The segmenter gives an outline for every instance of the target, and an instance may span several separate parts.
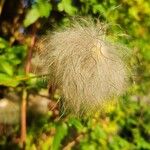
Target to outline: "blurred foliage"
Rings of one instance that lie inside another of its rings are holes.
[[[150,112],[149,108],[150,84],[150,46],[149,42],[150,36],[150,0],[67,0],[53,0],[49,1],[45,0],[14,0],[12,1],[6,0],[1,2],[0,3],[0,83],[0,88],[2,92],[4,88],[8,89],[12,88],[16,91],[24,86],[30,90],[36,89],[40,90],[40,86],[37,82],[27,81],[25,85],[24,82],[26,76],[24,72],[25,59],[28,54],[28,49],[31,38],[33,28],[37,29],[39,34],[44,33],[47,27],[62,26],[68,25],[70,16],[91,16],[94,18],[98,18],[102,21],[104,21],[112,26],[112,32],[116,35],[120,36],[121,41],[122,42],[132,49],[132,54],[133,56],[130,62],[134,73],[132,76],[134,83],[129,89],[126,95],[123,96],[119,101],[117,107],[115,106],[109,113],[98,115],[92,118],[86,119],[82,119],[63,117],[50,113],[46,116],[33,118],[29,115],[32,121],[28,122],[27,140],[26,149],[29,150],[34,150],[38,149],[43,150],[55,150],[62,149],[67,150],[71,149],[92,150],[100,149],[123,150],[129,150],[133,149],[140,150],[150,150]],[[18,143],[16,141],[19,131],[8,136],[3,135],[0,139],[0,149],[19,149]],[[128,38],[122,38],[125,34]],[[122,30],[124,34],[122,35]]]
[[[51,11],[51,7],[50,2],[49,4],[47,0],[38,0],[38,2],[37,0],[33,6],[32,4],[32,8],[27,12],[24,22],[24,26],[26,27],[30,25],[35,22],[38,18],[43,17],[48,17]]]
[[[26,54],[27,47],[22,45],[10,46],[12,47],[10,47],[8,42],[1,38],[0,39],[0,54],[1,52],[0,59],[0,85],[10,86],[15,87],[19,84],[19,80],[22,76],[23,78],[24,73],[22,61],[24,61]]]

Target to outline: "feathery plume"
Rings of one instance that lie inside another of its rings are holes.
[[[59,88],[62,93],[63,104],[65,109],[66,110],[78,116],[81,116],[85,114],[90,114],[103,108],[103,104],[109,101],[113,97],[122,94],[126,87],[127,83],[128,76],[126,63],[125,59],[126,53],[126,48],[120,45],[110,41],[106,33],[107,25],[100,23],[101,22],[94,23],[91,21],[82,20],[74,23],[69,27],[62,30],[56,31],[48,34],[43,37],[37,42],[36,47],[38,49],[40,49],[40,53],[38,57],[41,70],[39,71],[42,73],[48,73],[48,81],[49,87],[52,87],[54,93],[54,89]]]

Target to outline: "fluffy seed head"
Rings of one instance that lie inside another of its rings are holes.
[[[40,50],[39,63],[42,69],[40,73],[49,73],[48,80],[49,78],[49,86],[53,88],[53,89],[58,88],[61,90],[63,99],[63,104],[66,110],[70,112],[79,116],[85,114],[86,114],[103,109],[103,104],[107,102],[116,95],[120,95],[124,90],[126,86],[127,80],[127,70],[126,65],[124,61],[124,56],[126,55],[126,51],[123,47],[111,42],[108,39],[105,32],[106,30],[105,25],[100,23],[95,24],[87,21],[83,21],[81,22],[75,22],[72,26],[62,30],[49,33],[37,42],[37,46]]]

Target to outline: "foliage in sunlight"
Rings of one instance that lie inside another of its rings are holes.
[[[19,0],[9,1],[7,0],[2,3],[0,1],[0,84],[0,109],[5,106],[1,103],[3,99],[15,99],[15,96],[11,97],[7,93],[12,93],[18,97],[16,101],[12,102],[20,104],[22,89],[24,86],[30,96],[36,95],[40,97],[39,99],[46,98],[48,97],[52,106],[46,114],[38,114],[28,111],[27,118],[27,133],[26,150],[58,150],[60,149],[69,150],[73,149],[78,150],[96,150],[100,149],[107,150],[127,150],[131,149],[142,150],[150,150],[150,98],[150,46],[149,42],[150,36],[150,0],[90,0],[53,0],[49,1],[45,0]],[[59,90],[55,93],[53,102],[51,99],[46,93],[46,82],[44,77],[40,79],[40,77],[36,78],[34,74],[25,74],[24,68],[26,64],[26,59],[28,55],[31,37],[35,28],[38,36],[52,30],[66,26],[70,23],[70,18],[75,16],[89,16],[93,18],[98,19],[107,23],[111,26],[111,31],[107,31],[119,37],[119,42],[124,44],[132,50],[132,56],[129,62],[132,68],[131,79],[131,84],[126,93],[117,100],[117,104],[109,106],[108,110],[105,113],[97,114],[93,117],[85,118],[76,118],[66,115],[57,104],[60,98],[59,94]],[[13,125],[0,123],[0,149],[20,149],[18,139],[20,135],[19,124]]]

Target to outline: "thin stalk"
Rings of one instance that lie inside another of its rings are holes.
[[[25,149],[26,139],[26,129],[27,129],[26,125],[26,121],[27,107],[27,96],[28,94],[25,87],[23,89],[22,101],[21,106],[21,143],[22,149]],[[25,69],[25,75],[29,75],[28,74],[30,71],[31,61],[32,55],[32,51],[35,41],[35,36],[36,28],[33,24],[31,42],[29,48],[26,62]]]

